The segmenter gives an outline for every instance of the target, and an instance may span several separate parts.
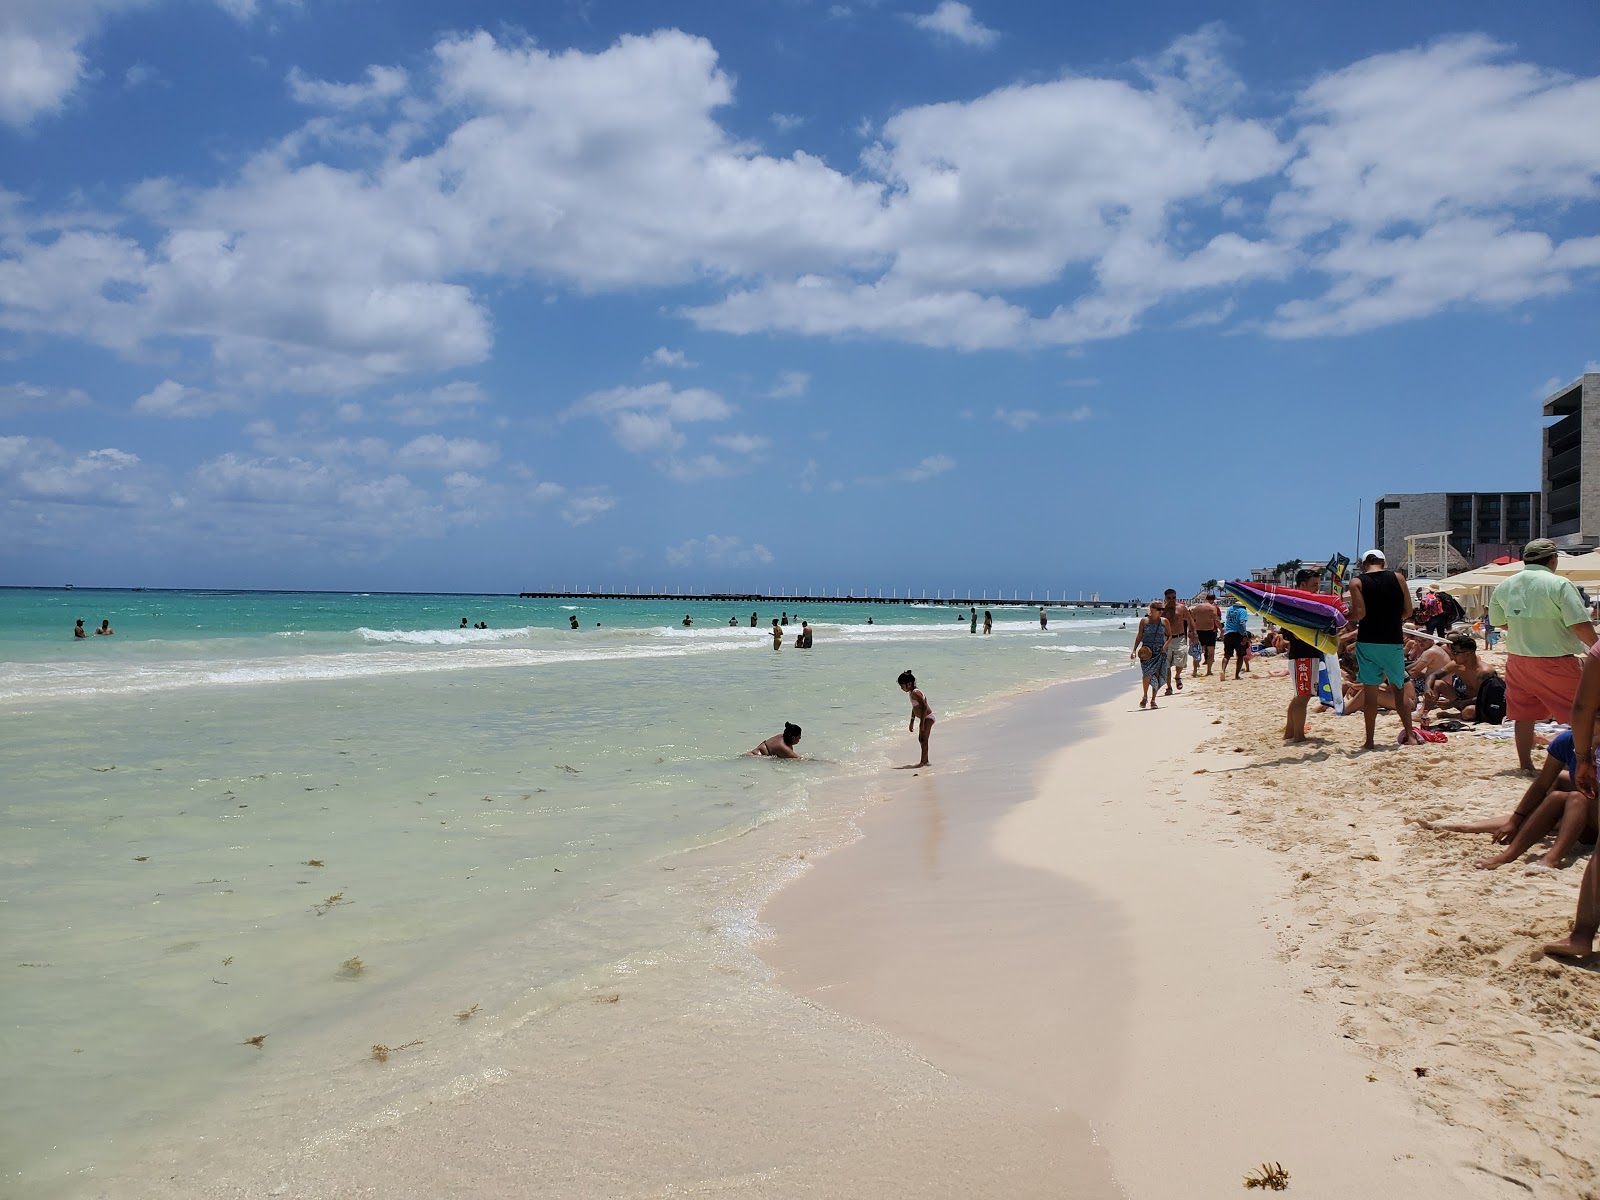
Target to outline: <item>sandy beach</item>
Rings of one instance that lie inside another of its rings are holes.
[[[1523,788],[1509,746],[1466,735],[1439,745],[1358,755],[1359,719],[1315,718],[1311,744],[1286,750],[1280,739],[1288,687],[1280,663],[1260,658],[1244,681],[1201,680],[1151,714],[1137,710],[1133,674],[1044,691],[945,736],[936,771],[889,783],[859,842],[825,859],[768,907],[778,979],[818,1002],[887,1029],[943,1069],[1077,1116],[1092,1125],[1123,1195],[1142,1197],[1235,1195],[1261,1162],[1281,1162],[1296,1193],[1325,1196],[1592,1196],[1600,1048],[1593,1039],[1600,992],[1591,973],[1532,958],[1536,945],[1565,931],[1581,867],[1530,878],[1517,867],[1475,871],[1488,837],[1434,834],[1404,823],[1407,816],[1509,811]],[[1089,736],[1063,747],[1064,731],[1080,721]]]

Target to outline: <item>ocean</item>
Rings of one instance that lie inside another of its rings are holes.
[[[1125,666],[1135,614],[1052,607],[1046,632],[1031,609],[995,609],[994,636],[970,635],[965,613],[938,606],[757,604],[696,602],[558,601],[489,596],[0,589],[0,840],[7,1018],[0,1033],[0,1174],[6,1195],[86,1197],[140,1163],[171,1162],[245,1124],[283,1122],[285,1140],[369,1126],[383,1115],[494,1080],[504,1039],[531,1037],[553,1013],[639,991],[666,1005],[706,990],[759,986],[760,903],[813,857],[842,842],[885,769],[916,758],[899,671],[914,670],[943,728],[1016,693]],[[802,763],[744,757],[788,720],[803,726]],[[92,629],[108,618],[116,636],[72,638],[76,618]],[[814,649],[792,647],[801,616],[815,627]],[[788,614],[784,648],[772,650],[770,620]]]

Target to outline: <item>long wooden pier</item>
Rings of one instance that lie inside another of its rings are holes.
[[[828,595],[749,593],[629,592],[567,591],[523,591],[518,598],[548,600],[612,600],[696,602],[730,602],[793,606],[826,604],[915,605],[969,608],[1019,607],[1074,608],[1122,610],[1141,607],[1141,600],[1077,600],[1049,595],[1042,599],[1032,594],[1024,598],[1017,594],[1010,598],[978,596],[899,596],[838,594]]]

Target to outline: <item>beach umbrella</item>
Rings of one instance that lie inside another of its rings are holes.
[[[1263,618],[1284,629],[1326,654],[1337,654],[1337,634],[1347,622],[1342,601],[1333,596],[1265,583],[1235,581],[1222,584],[1223,591]]]

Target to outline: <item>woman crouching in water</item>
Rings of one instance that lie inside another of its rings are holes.
[[[792,723],[786,722],[782,733],[767,739],[749,752],[749,756],[761,756],[794,759],[802,758],[793,748],[801,740],[802,732],[801,727]]]

